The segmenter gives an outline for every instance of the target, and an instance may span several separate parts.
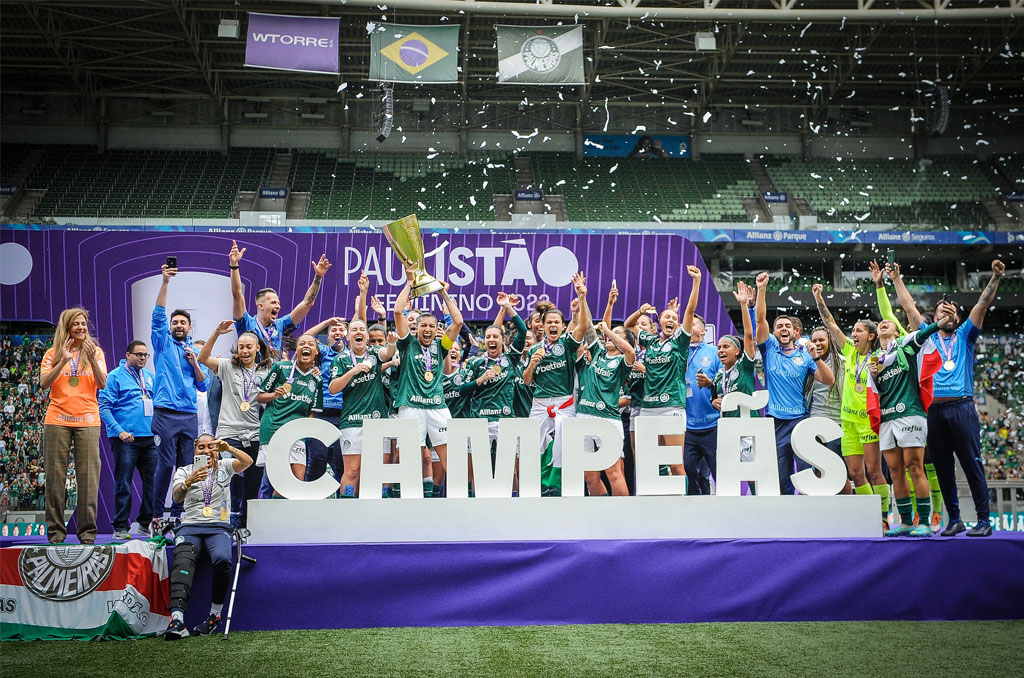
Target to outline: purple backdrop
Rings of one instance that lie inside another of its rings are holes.
[[[234,237],[246,250],[241,269],[251,313],[255,308],[251,293],[265,286],[279,290],[284,314],[302,298],[312,277],[311,261],[325,253],[332,263],[317,304],[301,327],[308,327],[332,315],[352,317],[358,272],[365,267],[371,279],[370,293],[394,300],[401,288],[405,273],[381,233],[213,234],[208,232],[0,230],[3,266],[8,269],[0,289],[0,320],[54,322],[63,309],[80,304],[91,311],[95,335],[107,355],[109,370],[117,365],[129,340],[137,337],[149,343],[149,315],[153,305],[148,290],[141,319],[132,316],[132,284],[157,275],[167,255],[177,255],[179,271],[208,274],[205,284],[227,282],[227,253]],[[696,246],[678,235],[623,235],[472,233],[428,233],[424,235],[428,271],[449,281],[467,320],[484,321],[494,318],[493,295],[502,290],[518,292],[527,305],[545,295],[567,314],[574,293],[568,277],[578,269],[587,274],[591,311],[600,318],[613,278],[621,291],[614,318],[621,319],[647,301],[660,308],[673,296],[685,301],[691,286],[684,266],[695,263],[703,272],[699,309],[716,336],[735,331]],[[109,530],[113,506],[113,467],[104,438],[99,518],[100,531]],[[197,321],[194,338],[206,338],[214,325]],[[186,307],[199,309],[211,301],[201,298],[205,287]],[[440,300],[435,294],[418,302],[431,308]],[[28,273],[24,280],[11,284],[14,269]],[[230,300],[225,292],[219,306],[230,308]],[[227,347],[218,345],[218,352],[225,354]]]
[[[340,18],[277,15],[256,13],[248,13],[245,65],[273,69],[335,74],[339,73],[339,34]]]

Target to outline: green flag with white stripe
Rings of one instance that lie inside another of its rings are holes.
[[[550,85],[585,85],[583,45],[583,29],[581,25],[571,26],[537,27],[498,25],[496,29],[499,66],[498,79],[500,83],[516,83]]]

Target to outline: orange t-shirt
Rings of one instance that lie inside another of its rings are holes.
[[[92,369],[87,359],[81,357],[77,372],[79,380],[78,386],[73,387],[68,383],[72,373],[70,362],[64,364],[62,371],[50,387],[50,399],[43,424],[73,427],[83,427],[100,426],[100,421],[97,396],[97,388]],[[52,372],[54,361],[54,347],[45,351],[40,370],[40,377]],[[97,363],[106,368],[105,358],[101,349],[97,347]]]

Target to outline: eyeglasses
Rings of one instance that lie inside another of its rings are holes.
[[[133,353],[129,354],[139,358],[144,359],[148,358],[150,354],[148,353],[142,352],[140,353]]]

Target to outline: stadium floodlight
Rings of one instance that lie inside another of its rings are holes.
[[[716,40],[714,34],[710,32],[696,32],[694,40],[696,51],[716,51]]]
[[[218,29],[218,37],[236,39],[239,37],[240,33],[239,21],[236,19],[222,19],[219,24]]]

